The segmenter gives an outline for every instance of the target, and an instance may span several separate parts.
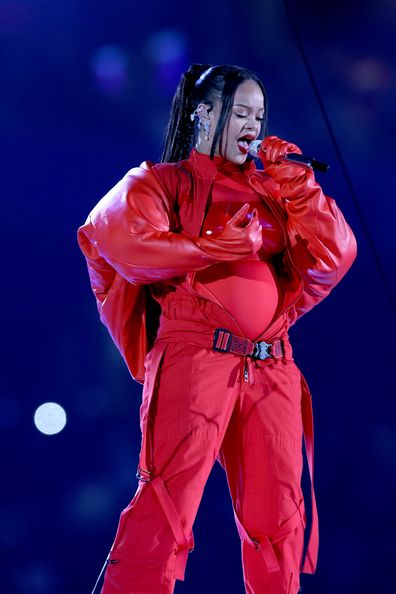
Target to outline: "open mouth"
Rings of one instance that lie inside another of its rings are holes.
[[[247,154],[249,150],[249,147],[251,143],[255,138],[255,136],[254,135],[246,134],[248,135],[244,135],[237,139],[237,144],[239,149],[243,154]]]

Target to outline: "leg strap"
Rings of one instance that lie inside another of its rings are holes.
[[[235,519],[238,531],[241,539],[261,553],[269,573],[281,570],[280,569],[275,553],[273,545],[283,540],[294,531],[303,520],[302,507],[303,499],[293,515],[271,536],[261,536],[259,540],[250,536],[249,535],[244,527],[237,514],[234,509]]]
[[[319,542],[319,529],[318,516],[314,486],[314,428],[313,417],[312,398],[305,379],[301,374],[302,392],[302,416],[304,435],[306,453],[311,483],[311,500],[312,510],[311,529],[310,536],[304,562],[302,568],[302,572],[311,574],[315,573],[317,562]]]
[[[157,343],[153,350],[150,368],[145,381],[144,391],[144,395],[146,407],[146,412],[142,421],[142,444],[137,476],[143,484],[143,488],[147,488],[150,484],[154,490],[174,536],[177,545],[176,558],[174,573],[175,578],[183,581],[184,577],[188,554],[194,547],[193,534],[187,536],[184,529],[178,512],[167,489],[160,475],[156,475],[152,465],[153,461],[152,442],[151,433],[152,427],[151,410],[158,371],[164,354],[165,348],[164,344],[158,345]]]
[[[175,571],[174,576],[177,579],[183,581],[186,567],[188,553],[194,549],[194,542],[192,533],[187,537],[178,513],[163,481],[160,476],[155,476],[150,482],[156,494],[167,519],[174,536],[177,545]]]

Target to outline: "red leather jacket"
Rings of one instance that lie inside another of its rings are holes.
[[[186,283],[189,289],[200,293],[199,283],[194,280],[195,272],[220,261],[235,260],[249,255],[226,241],[213,237],[201,237],[200,233],[212,185],[217,171],[214,163],[193,150],[188,159],[180,162],[153,165],[147,162],[131,170],[97,205],[90,214],[86,222],[78,231],[79,244],[87,260],[91,285],[96,298],[101,320],[106,326],[124,358],[133,377],[140,382],[144,379],[144,358],[156,335],[158,317],[150,314],[154,302],[147,286]],[[281,291],[277,315],[286,314],[290,324],[322,300],[341,279],[350,267],[356,255],[356,242],[352,232],[334,201],[324,195],[311,170],[307,170],[302,183],[282,188],[251,162],[248,182],[264,199],[284,228],[287,248],[274,262]]]

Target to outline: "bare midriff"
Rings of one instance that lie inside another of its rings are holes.
[[[284,239],[282,230],[278,221],[259,195],[249,186],[247,174],[237,166],[217,158],[218,171],[213,187],[210,206],[203,225],[203,235],[214,235],[220,232],[229,219],[247,202],[251,205],[248,216],[252,216],[252,211],[256,207],[263,230],[263,245],[258,253],[247,258],[231,262],[221,262],[197,273],[196,280],[202,284],[230,313],[234,317],[245,337],[254,340],[272,323],[278,304],[278,289],[275,271],[271,260],[273,256],[284,249]]]

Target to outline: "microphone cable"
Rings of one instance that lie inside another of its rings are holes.
[[[325,106],[316,80],[311,67],[297,26],[294,20],[287,0],[283,0],[283,5],[299,51],[320,109],[320,111],[338,159],[343,174],[360,222],[364,235],[365,235],[386,294],[387,294],[393,312],[396,313],[396,303],[389,283],[379,255],[361,207],[348,170]]]
[[[95,594],[96,591],[97,593],[97,588],[102,577],[108,564],[109,559],[110,557],[110,553],[109,553],[101,570],[98,577],[97,578],[96,582],[92,591],[91,594]]]

